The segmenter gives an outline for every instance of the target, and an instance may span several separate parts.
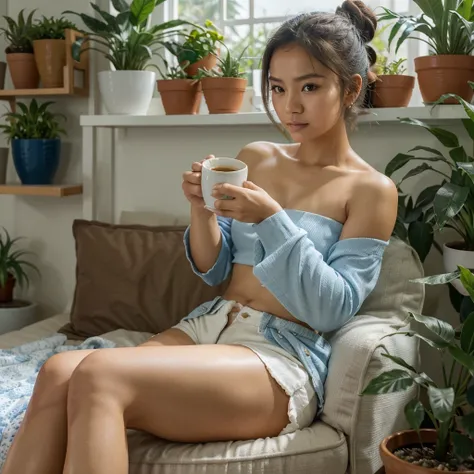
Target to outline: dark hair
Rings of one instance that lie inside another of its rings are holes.
[[[375,75],[370,70],[377,58],[375,51],[367,44],[374,38],[377,26],[377,18],[371,9],[360,0],[347,0],[333,13],[321,12],[302,14],[288,20],[281,25],[272,36],[267,45],[262,58],[262,97],[267,114],[271,117],[269,102],[270,98],[269,81],[269,70],[272,57],[276,50],[294,44],[301,46],[312,56],[335,73],[339,78],[341,85],[341,98],[346,91],[352,91],[354,87],[353,74],[360,74],[363,82],[360,94],[352,107],[346,109],[344,113],[346,121],[353,122],[357,116],[358,107],[364,100],[368,84],[375,80]]]

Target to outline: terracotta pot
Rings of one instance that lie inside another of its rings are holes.
[[[433,55],[415,58],[415,69],[417,73],[421,94],[425,103],[432,103],[436,101],[444,94],[449,93],[453,93],[458,95],[469,102],[472,100],[474,92],[469,85],[467,81],[474,81],[474,56],[462,55]],[[448,99],[443,103],[450,104],[458,103],[453,99]]]
[[[385,474],[422,474],[439,473],[440,471],[436,469],[427,468],[415,465],[405,461],[392,454],[396,449],[412,445],[420,445],[420,439],[416,431],[410,430],[399,432],[385,438],[382,442],[379,449],[380,453],[385,469]],[[436,431],[429,429],[421,429],[420,434],[423,444],[435,444],[436,440]],[[470,470],[468,471],[461,471],[465,474],[474,474],[474,471]]]
[[[375,84],[374,93],[372,98],[374,107],[407,107],[411,99],[415,82],[415,77],[407,75],[379,75]]]
[[[0,286],[0,303],[9,303],[13,301],[13,292],[16,281],[14,277],[11,275],[8,276],[5,286]]]
[[[211,54],[194,63],[183,69],[190,76],[194,76],[198,73],[198,69],[201,68],[209,70],[213,69],[217,63],[217,57],[213,54]]]
[[[3,90],[5,86],[5,81],[7,64],[4,62],[0,62],[0,90]]]
[[[241,78],[230,78],[214,77],[210,78],[206,77],[202,79],[202,85],[203,91],[210,114],[238,113],[241,108],[247,84],[247,79]]]
[[[13,84],[16,89],[36,89],[39,85],[39,75],[35,60],[34,54],[30,53],[11,53],[6,55],[9,69]]]
[[[46,39],[42,40],[37,40],[33,41],[34,53],[43,88],[59,88],[64,86],[64,68],[66,65],[66,53],[65,40],[59,39]]]
[[[197,114],[199,110],[202,98],[202,86],[200,82],[197,82],[191,79],[176,79],[172,80],[157,80],[157,87],[160,93],[163,106],[167,115]]]

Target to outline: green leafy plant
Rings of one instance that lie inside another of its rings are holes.
[[[403,15],[394,12],[387,8],[383,7],[384,12],[379,17],[379,21],[391,21],[396,20],[391,30],[388,41],[389,47],[399,34],[395,53],[407,38],[423,41],[429,45],[431,54],[440,55],[470,55],[474,48],[473,36],[474,24],[473,0],[412,0],[417,4],[421,11],[420,15]]]
[[[159,73],[162,79],[166,80],[183,79],[194,79],[187,74],[184,70],[188,64],[187,62],[183,63],[185,64],[171,65],[164,59],[165,72],[158,68]]]
[[[223,57],[218,57],[218,63],[216,67],[209,71],[204,69],[199,69],[198,78],[207,77],[212,77],[235,78],[243,78],[247,73],[243,68],[242,64],[243,62],[243,56],[246,50],[246,48],[241,52],[239,56],[233,56],[230,52],[226,46],[227,54]]]
[[[460,327],[456,329],[445,321],[432,317],[409,313],[409,324],[397,328],[396,332],[384,336],[384,338],[399,335],[416,338],[441,353],[441,360],[443,377],[442,385],[437,385],[428,375],[412,366],[402,358],[389,353],[382,343],[380,347],[383,351],[382,355],[395,363],[399,367],[382,373],[372,379],[362,391],[362,395],[377,395],[404,391],[414,386],[419,386],[418,394],[406,405],[404,410],[407,421],[413,430],[419,431],[426,414],[433,424],[437,437],[434,455],[436,459],[443,462],[450,458],[450,453],[454,455],[458,464],[469,458],[474,448],[474,385],[471,380],[474,373],[474,311],[467,318]],[[455,272],[418,279],[412,281],[427,285],[436,285],[445,284],[459,278],[474,303],[474,276],[470,270],[460,266]],[[426,392],[428,403],[427,407],[422,401],[422,392]]]
[[[72,47],[74,60],[79,60],[82,53],[88,50],[96,50],[105,56],[116,70],[145,70],[150,64],[155,54],[161,56],[161,49],[165,44],[165,40],[175,35],[181,36],[185,33],[179,28],[185,25],[196,26],[192,23],[178,19],[151,26],[151,16],[155,8],[167,0],[133,0],[130,5],[124,0],[112,0],[113,7],[119,12],[116,17],[99,8],[95,3],[91,3],[92,8],[98,13],[101,19],[95,18],[84,13],[79,13],[71,11],[66,11],[62,14],[71,14],[79,16],[90,31],[82,31],[87,35],[83,38],[78,38]]]
[[[405,73],[407,68],[402,65],[406,62],[406,58],[401,58],[397,60],[388,61],[388,57],[382,55],[377,62],[377,67],[376,67],[378,75],[401,75]]]
[[[213,54],[217,56],[218,52],[218,44],[223,42],[224,36],[219,32],[211,20],[206,20],[204,27],[192,29],[186,36],[183,43],[176,41],[169,41],[165,43],[165,47],[171,54],[175,56],[180,64],[187,63],[190,65],[195,63],[209,55]]]
[[[58,18],[50,17],[43,16],[41,20],[38,20],[33,29],[33,37],[35,40],[50,39],[65,39],[65,30],[68,29],[77,30],[77,26],[72,22],[62,17]]]
[[[19,13],[16,21],[12,18],[8,16],[3,16],[7,24],[7,28],[0,28],[0,32],[6,38],[8,45],[6,49],[6,54],[15,53],[33,53],[33,48],[32,41],[34,38],[34,31],[35,29],[33,20],[36,9],[31,12],[25,20],[24,9],[22,9]]]
[[[7,137],[9,142],[14,139],[55,139],[59,138],[61,134],[66,134],[65,130],[60,127],[58,117],[66,118],[63,114],[50,112],[49,107],[55,102],[45,102],[40,105],[33,98],[29,106],[18,101],[17,105],[21,112],[8,112],[2,115],[6,118],[7,124],[0,125],[0,128]]]
[[[16,250],[16,244],[22,238],[11,238],[7,230],[2,227],[2,232],[0,232],[0,288],[5,288],[9,279],[13,278],[21,286],[25,286],[29,285],[29,277],[25,270],[26,268],[30,268],[39,274],[38,268],[33,264],[23,259],[23,257],[31,252],[24,250]]]
[[[446,227],[454,230],[461,237],[463,250],[474,251],[474,157],[468,154],[455,134],[447,130],[430,125],[418,120],[403,117],[399,122],[423,128],[433,135],[448,151],[447,155],[436,149],[419,145],[405,153],[399,153],[388,164],[384,173],[390,177],[396,172],[415,161],[419,161],[423,163],[411,169],[396,183],[399,193],[399,212],[395,228],[394,235],[406,241],[416,250],[423,262],[433,243],[441,251],[441,247],[434,241],[434,232]],[[441,178],[441,183],[424,188],[416,200],[402,191],[401,184],[410,178],[426,172],[438,174]],[[443,103],[446,98],[453,98],[463,105],[468,118],[462,121],[471,139],[474,140],[474,106],[455,94],[445,94],[435,104]],[[474,82],[469,82],[470,86],[474,89]],[[440,164],[436,168],[431,164]]]

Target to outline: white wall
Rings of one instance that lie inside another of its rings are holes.
[[[187,219],[189,208],[181,192],[181,174],[192,162],[212,153],[233,156],[246,143],[256,140],[283,140],[278,132],[270,126],[254,126],[254,127],[150,129],[135,129],[117,132],[116,199],[116,214],[123,210],[137,210],[163,212],[175,215],[181,219]],[[42,278],[35,281],[27,295],[40,303],[43,317],[47,317],[63,310],[72,300],[75,281],[75,257],[71,226],[73,219],[82,217],[82,200],[81,196],[63,199],[28,197],[0,196],[0,225],[6,225],[14,236],[27,236],[27,247],[37,253],[36,263],[40,266]],[[407,151],[415,145],[439,146],[437,142],[426,132],[419,128],[393,124],[377,125],[365,125],[350,138],[354,147],[371,165],[382,171],[388,161],[399,152]],[[88,100],[75,98],[57,99],[56,109],[67,115],[68,138],[64,142],[63,163],[58,177],[61,182],[75,182],[81,180],[81,130],[79,126],[79,115],[88,113],[100,105],[92,97]],[[8,0],[8,14],[16,16],[21,8],[38,8],[39,14],[56,15],[67,9],[89,11],[89,1],[83,0]],[[434,314],[457,324],[457,320],[446,297],[446,291],[436,288],[430,291],[425,314]],[[427,264],[427,274],[442,272],[439,255],[433,252]],[[427,186],[427,178],[414,178],[411,183],[413,189]],[[460,123],[449,125],[455,132],[464,133]],[[11,166],[10,179],[17,179]],[[4,3],[0,0],[0,14]]]

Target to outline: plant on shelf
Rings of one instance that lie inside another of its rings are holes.
[[[454,271],[460,263],[474,269],[474,157],[468,154],[454,133],[414,119],[402,118],[401,123],[424,128],[434,136],[447,150],[447,155],[437,149],[419,145],[405,153],[398,154],[389,162],[384,173],[391,177],[407,165],[411,165],[416,161],[422,161],[420,165],[410,168],[403,177],[396,182],[399,193],[399,209],[394,234],[407,242],[416,250],[423,262],[433,245],[443,253],[444,266],[447,272]],[[402,191],[401,184],[412,177],[426,172],[438,174],[441,178],[441,182],[427,187],[421,191],[416,200]],[[440,104],[448,97],[463,105],[467,116],[462,122],[471,139],[474,140],[474,106],[455,94],[448,94],[439,99]],[[460,241],[446,243],[442,248],[434,239],[434,233],[444,228],[450,228],[459,235]],[[463,294],[467,294],[458,280],[452,284]],[[469,82],[470,87],[474,88],[474,82]],[[431,164],[442,165],[434,168]]]
[[[11,238],[7,230],[3,226],[0,235],[0,306],[3,304],[9,304],[13,302],[14,287],[17,283],[21,287],[29,285],[29,278],[25,268],[30,268],[39,273],[38,267],[22,258],[30,252],[23,250],[17,250],[15,247],[20,238]]]
[[[387,56],[380,56],[376,65],[377,78],[374,89],[373,102],[373,107],[407,107],[411,99],[415,82],[414,76],[404,74],[406,71],[404,64],[407,60],[405,58],[389,61]]]
[[[66,119],[63,114],[51,112],[48,108],[55,102],[47,102],[40,104],[33,98],[30,104],[17,103],[20,112],[8,112],[3,115],[6,119],[7,123],[0,126],[12,147],[12,154],[15,168],[22,184],[31,185],[43,185],[52,184],[55,175],[59,165],[61,149],[61,143],[60,134],[67,134],[60,126],[58,118]]]
[[[161,79],[157,81],[157,85],[166,115],[187,114],[197,114],[202,100],[202,87],[201,82],[189,76],[185,70],[187,63],[171,65],[164,59],[166,70],[165,74],[160,71]]]
[[[383,337],[403,336],[416,338],[441,353],[441,357],[431,360],[440,360],[443,375],[442,384],[436,384],[428,375],[409,364],[403,358],[389,353],[381,341],[382,355],[394,362],[396,368],[382,373],[373,378],[362,391],[362,395],[382,395],[404,391],[414,386],[418,387],[417,395],[405,405],[405,416],[412,430],[394,434],[382,441],[380,451],[387,472],[399,473],[412,472],[410,464],[417,464],[420,473],[429,468],[439,471],[474,471],[473,449],[474,427],[474,386],[472,378],[474,371],[474,313],[470,314],[460,327],[456,329],[446,322],[433,317],[410,313],[406,324],[396,327],[396,331]],[[412,281],[427,285],[438,285],[448,283],[460,277],[464,288],[474,304],[474,276],[469,269],[460,266],[456,271],[448,274],[438,275]],[[426,414],[432,425],[433,429],[420,429]],[[428,404],[423,403],[424,398],[428,400]]]
[[[203,92],[210,114],[229,113],[238,113],[242,105],[244,95],[248,81],[246,77],[246,72],[243,68],[243,58],[246,48],[237,56],[233,56],[227,47],[224,45],[227,51],[226,56],[217,58],[217,66],[210,70],[200,68],[197,77],[201,80]]]
[[[154,55],[159,55],[167,39],[184,34],[180,28],[186,25],[195,25],[186,21],[177,19],[151,26],[151,16],[156,8],[167,0],[133,0],[130,5],[124,0],[111,0],[118,13],[116,17],[98,7],[94,2],[91,6],[101,18],[95,18],[87,14],[70,11],[63,12],[79,16],[89,30],[83,32],[86,36],[77,40],[73,45],[73,56],[77,61],[83,52],[92,49],[100,52],[110,63],[114,70],[98,72],[100,92],[106,108],[110,113],[140,115],[146,114],[152,98],[156,80],[156,73],[146,69],[151,65]]]
[[[165,42],[165,46],[168,51],[177,58],[179,64],[183,65],[183,68],[189,76],[195,76],[198,72],[200,68],[210,70],[216,66],[219,49],[218,45],[223,41],[224,37],[217,29],[211,20],[206,20],[203,27],[192,29],[184,38],[184,42],[172,41]]]
[[[34,36],[33,44],[35,59],[39,72],[43,88],[58,88],[64,86],[64,68],[66,65],[66,44],[65,37],[67,29],[73,30],[77,30],[76,25],[70,21],[62,17],[61,18],[47,17],[43,16],[34,26],[33,38]]]
[[[395,52],[397,52],[406,39],[420,40],[428,44],[430,51],[429,55],[415,58],[415,66],[422,96],[425,103],[434,103],[443,95],[447,93],[454,93],[471,102],[474,93],[467,84],[469,80],[474,80],[474,58],[471,54],[474,50],[474,44],[472,40],[474,29],[473,0],[413,0],[421,10],[421,15],[403,15],[383,7],[383,12],[379,17],[379,22],[388,21],[393,22],[388,42],[390,47],[398,36]],[[453,103],[449,98],[445,103]]]
[[[3,16],[6,22],[6,28],[0,28],[0,32],[5,38],[8,45],[5,51],[8,65],[13,84],[16,89],[33,89],[39,87],[39,76],[33,52],[33,47],[32,42],[34,38],[34,15],[36,10],[31,11],[25,19],[24,8],[19,13],[16,20],[9,16]]]

